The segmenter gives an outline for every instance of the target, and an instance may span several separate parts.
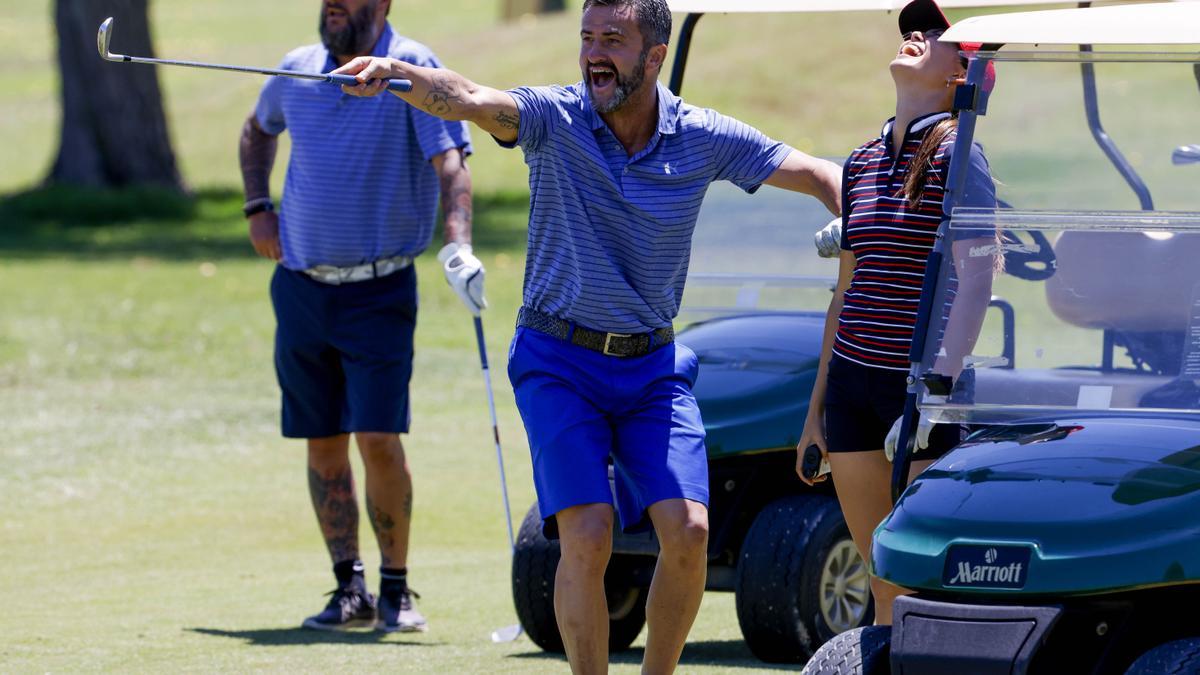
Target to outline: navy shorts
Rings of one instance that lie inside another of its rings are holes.
[[[827,380],[824,418],[828,452],[850,452],[879,450],[883,448],[886,436],[896,419],[903,414],[906,392],[907,371],[896,371],[862,365],[834,354],[829,364]],[[916,460],[936,459],[952,450],[962,439],[962,426],[950,424],[935,424],[930,435],[929,447],[919,451],[912,457]]]
[[[508,372],[529,440],[539,507],[547,537],[557,537],[555,514],[569,507],[595,503],[613,504],[614,496],[608,481],[608,463],[611,456],[615,476],[615,500],[621,526],[627,533],[649,530],[648,506],[665,499],[683,498],[707,505],[709,493],[705,432],[692,388],[699,368],[696,354],[683,345],[669,344],[641,357],[624,358],[608,356],[525,327],[518,327],[510,349]]]
[[[282,434],[288,438],[321,438],[349,432],[407,433],[410,419],[409,394],[417,304],[416,275],[412,266],[382,278],[338,285],[323,284],[302,273],[277,266],[271,281],[271,296],[276,316],[275,366],[282,393]]]

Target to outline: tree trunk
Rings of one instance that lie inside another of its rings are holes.
[[[153,56],[148,21],[148,0],[55,0],[55,13],[61,81],[62,125],[60,151],[46,182],[94,187],[122,187],[136,185],[154,185],[184,190],[170,141],[155,67],[141,64],[107,62],[100,57],[96,48],[96,36],[101,21],[112,15],[114,37],[109,51],[137,56]]]

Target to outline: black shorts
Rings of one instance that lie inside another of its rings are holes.
[[[907,372],[865,366],[833,354],[828,369],[824,417],[828,452],[852,452],[881,450],[884,446],[884,440],[895,420],[903,414],[906,391]],[[938,424],[933,427],[928,448],[919,451],[913,458],[919,460],[936,459],[947,453],[961,441],[963,429],[960,425]]]

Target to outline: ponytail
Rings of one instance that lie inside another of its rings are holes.
[[[908,170],[901,192],[910,207],[915,207],[922,197],[927,179],[927,169],[931,166],[934,155],[947,136],[958,127],[957,115],[939,121],[925,136],[909,163]]]

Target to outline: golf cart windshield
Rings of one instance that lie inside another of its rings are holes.
[[[688,279],[681,307],[680,323],[729,314],[804,311],[823,311],[828,307],[838,271],[837,259],[820,258],[813,247],[814,236],[832,217],[819,200],[803,195],[763,185],[753,196],[730,183],[718,182],[711,186],[702,206],[694,234]]]
[[[992,424],[1055,412],[1200,413],[1200,165],[1187,147],[1199,143],[1200,77],[1194,46],[1191,52],[1130,52],[1129,62],[1074,63],[1025,61],[999,51],[997,85],[984,116],[977,117],[974,138],[986,154],[996,186],[996,208],[955,208],[949,222],[922,362],[920,410],[935,421]],[[1093,68],[1098,107],[1079,94],[1082,68],[1086,93]]]

